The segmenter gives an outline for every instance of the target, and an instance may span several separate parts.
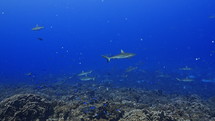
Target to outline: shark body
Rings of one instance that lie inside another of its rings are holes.
[[[110,56],[110,57],[102,55],[102,57],[106,58],[108,63],[109,62],[110,62],[111,59],[121,59],[130,58],[136,55],[137,54],[131,53],[127,53],[122,50],[121,49],[121,53],[113,56]]]
[[[36,27],[32,28],[32,31],[40,31],[38,30],[45,29],[43,28],[45,27],[36,25]]]
[[[86,76],[92,73],[92,71],[85,71],[87,72],[82,71],[82,72],[77,75],[80,76]]]

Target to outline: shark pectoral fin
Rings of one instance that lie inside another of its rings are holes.
[[[124,52],[121,48],[121,53],[125,53]]]
[[[110,62],[111,58],[103,55],[101,56],[107,59],[107,62]]]

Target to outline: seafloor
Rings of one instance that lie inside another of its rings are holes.
[[[102,83],[98,83],[97,81],[77,81],[73,83],[68,83],[58,78],[59,81],[54,82],[56,83],[47,82],[27,84],[20,84],[14,85],[10,84],[1,85],[0,92],[0,120],[3,121],[215,121],[215,97],[204,98],[195,94],[186,94],[166,93],[162,90],[150,89],[125,86],[119,86],[112,84],[112,82],[107,80]],[[119,83],[124,83],[123,81],[119,81]],[[139,81],[138,83],[139,87],[141,84]]]

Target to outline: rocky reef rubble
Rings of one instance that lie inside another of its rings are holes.
[[[159,103],[147,108],[141,109],[135,109],[131,111],[125,113],[124,117],[119,121],[142,121],[140,120],[149,121],[207,121],[215,121],[215,112],[214,108],[211,108],[210,105],[207,104],[195,95],[190,96],[192,97],[176,97],[172,99],[169,100],[169,103],[163,104],[159,104]]]
[[[103,103],[94,105],[90,105],[82,104],[84,105],[79,105],[79,107],[74,106],[74,104],[69,104],[71,105],[65,104],[64,104],[60,106],[56,106],[54,115],[49,118],[48,120],[59,120],[59,119],[63,121],[101,121],[99,120],[106,121],[117,121],[121,118],[123,117],[124,111],[123,111],[119,109],[119,105],[114,104],[110,104],[106,102],[107,103]]]
[[[0,102],[0,120],[3,121],[27,121],[40,120],[44,120],[48,118],[53,112],[53,104],[50,102],[46,100],[46,99],[36,95],[26,94],[20,94],[16,95],[15,95]]]
[[[118,120],[121,121],[177,121],[176,119],[171,116],[166,115],[164,112],[165,111],[152,111],[144,109],[142,110],[138,109],[134,109],[134,110],[127,112],[125,114],[122,119]]]
[[[215,107],[213,102],[215,98],[211,98],[210,100],[204,100],[200,98],[196,95],[185,96],[179,95],[173,95],[163,94],[162,90],[148,91],[140,89],[128,88],[117,88],[107,87],[102,85],[90,84],[86,84],[84,85],[80,85],[72,86],[65,88],[53,87],[55,86],[50,87],[46,86],[39,90],[36,90],[34,94],[32,90],[33,89],[29,89],[32,94],[15,94],[15,95],[5,99],[0,102],[0,120],[3,121],[72,121],[215,121]]]

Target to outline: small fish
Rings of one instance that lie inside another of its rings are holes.
[[[96,77],[84,77],[80,78],[80,80],[85,81],[93,80],[94,82],[95,78]]]
[[[125,71],[126,72],[130,72],[135,70],[139,67],[133,67],[132,66],[128,67]]]
[[[160,74],[155,77],[162,78],[169,78],[170,76],[166,74]]]
[[[180,79],[181,78],[176,78],[176,80],[186,82],[191,82],[195,80],[187,77],[186,78]]]
[[[92,73],[92,69],[91,71],[87,71],[87,72],[82,71],[82,72],[77,75],[79,76],[87,76],[87,75]]]
[[[25,76],[32,77],[30,78],[35,78],[35,75],[30,72],[29,73],[25,73]]]
[[[38,31],[42,29],[44,29],[44,27],[42,26],[35,25],[37,26],[31,29],[34,31]]]
[[[38,40],[43,41],[43,38],[39,38],[41,37],[37,38]]]
[[[29,73],[24,74],[27,76],[32,76],[33,75],[30,71]]]
[[[109,62],[110,62],[111,59],[121,59],[130,58],[136,55],[137,54],[131,53],[126,53],[122,50],[121,49],[121,53],[117,55],[109,57],[107,56],[102,55],[102,57],[106,58],[108,63]]]
[[[215,79],[203,79],[200,81],[207,83],[215,83]]]
[[[190,68],[187,66],[186,66],[182,68],[179,68],[179,70],[183,70],[186,71],[192,70],[192,68]]]

